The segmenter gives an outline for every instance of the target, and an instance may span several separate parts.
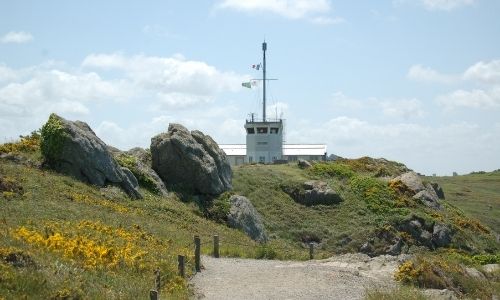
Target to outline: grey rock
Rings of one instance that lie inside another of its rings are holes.
[[[432,239],[433,236],[431,232],[432,230],[432,224],[425,224],[424,220],[413,215],[412,217],[402,222],[398,226],[398,230],[409,233],[415,240],[419,245],[425,246],[428,248],[433,248]]]
[[[421,201],[425,205],[431,208],[436,209],[441,209],[439,202],[438,203],[439,198],[434,189],[432,185],[428,183],[424,184],[420,176],[416,173],[412,171],[409,171],[395,178],[394,180],[401,180],[414,194],[413,198]]]
[[[230,204],[230,210],[227,219],[228,224],[230,227],[239,229],[244,231],[248,236],[254,240],[261,242],[266,242],[268,238],[264,228],[261,215],[257,211],[252,204],[246,197],[237,195],[233,195],[229,200]]]
[[[374,246],[368,241],[367,241],[360,247],[359,252],[366,254],[370,256],[373,256],[374,250]]]
[[[401,254],[402,248],[404,244],[402,240],[403,239],[398,239],[394,244],[390,246],[386,253],[390,255],[396,256],[400,254]]]
[[[488,273],[492,273],[497,271],[500,270],[500,264],[487,264],[483,266],[483,270]]]
[[[432,193],[428,190],[422,190],[413,196],[413,199],[419,200],[420,202],[429,207],[437,210],[441,209],[441,205],[438,201],[437,195],[434,194],[436,193]]]
[[[307,169],[311,167],[312,167],[311,163],[306,160],[300,159],[298,161],[298,166],[302,169]]]
[[[231,189],[232,172],[229,163],[225,154],[209,136],[197,131],[190,132],[183,126],[179,124],[170,124],[167,133],[160,134],[152,138],[151,143],[152,167],[163,180],[166,184],[178,185],[202,194],[218,195],[227,190]]]
[[[484,274],[480,272],[480,271],[475,268],[471,267],[465,267],[465,272],[469,277],[479,279],[485,279],[485,278]]]
[[[139,186],[137,178],[134,175],[129,169],[125,167],[121,167],[121,169],[124,173],[126,176],[126,180],[128,180],[128,184],[130,184],[134,189],[138,189]]]
[[[395,178],[395,180],[400,180],[411,190],[415,193],[419,193],[418,192],[426,189],[419,175],[413,171],[411,171],[403,174]]]
[[[320,181],[307,181],[303,183],[301,188],[293,187],[283,187],[283,190],[293,198],[297,202],[309,206],[322,204],[327,205],[333,204],[337,204],[343,201],[341,197],[337,192],[330,188],[326,182]]]
[[[444,191],[443,190],[441,186],[437,183],[431,183],[431,185],[432,187],[439,199],[445,199]]]
[[[129,150],[125,152],[121,152],[115,155],[125,154],[135,158],[135,164],[132,171],[134,173],[140,178],[148,178],[153,184],[153,186],[149,186],[149,182],[147,187],[153,189],[157,193],[164,196],[168,196],[168,191],[162,179],[158,175],[152,168],[151,154],[144,149],[137,147]]]
[[[452,240],[452,233],[449,227],[445,225],[440,223],[436,223],[433,228],[432,240],[433,244],[437,247],[444,247],[450,244]]]
[[[438,290],[440,289],[426,289],[421,292],[430,299],[437,300],[456,300],[458,299],[453,291],[446,289]]]
[[[49,121],[53,118],[62,125],[64,132],[63,138],[60,142],[60,149],[59,153],[45,153],[45,165],[57,171],[74,177],[85,182],[101,187],[110,184],[115,184],[120,186],[133,198],[142,198],[142,197],[132,179],[133,176],[127,175],[113,158],[105,143],[97,137],[90,127],[86,123],[79,121],[72,122],[54,114],[52,114]],[[41,140],[42,146],[50,141]]]

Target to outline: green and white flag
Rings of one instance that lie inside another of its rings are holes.
[[[242,86],[247,88],[251,88],[251,82],[244,82],[243,81]]]

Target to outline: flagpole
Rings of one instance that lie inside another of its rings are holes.
[[[263,122],[266,122],[266,55],[267,43],[264,41],[262,45],[263,55]]]

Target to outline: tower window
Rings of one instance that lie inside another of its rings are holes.
[[[257,133],[260,134],[267,134],[268,132],[268,128],[266,127],[257,127]]]
[[[273,134],[278,134],[279,130],[279,128],[270,128],[270,133]]]
[[[254,134],[255,132],[255,128],[251,127],[252,128],[247,128],[247,134]]]

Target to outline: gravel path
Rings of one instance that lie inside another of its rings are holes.
[[[363,299],[365,288],[376,287],[390,287],[394,285],[392,276],[398,264],[400,257],[382,256],[371,258],[362,254],[346,254],[328,259],[301,262],[295,261],[280,261],[227,258],[216,259],[208,256],[202,257],[203,270],[192,278],[191,283],[196,299],[333,299]]]

